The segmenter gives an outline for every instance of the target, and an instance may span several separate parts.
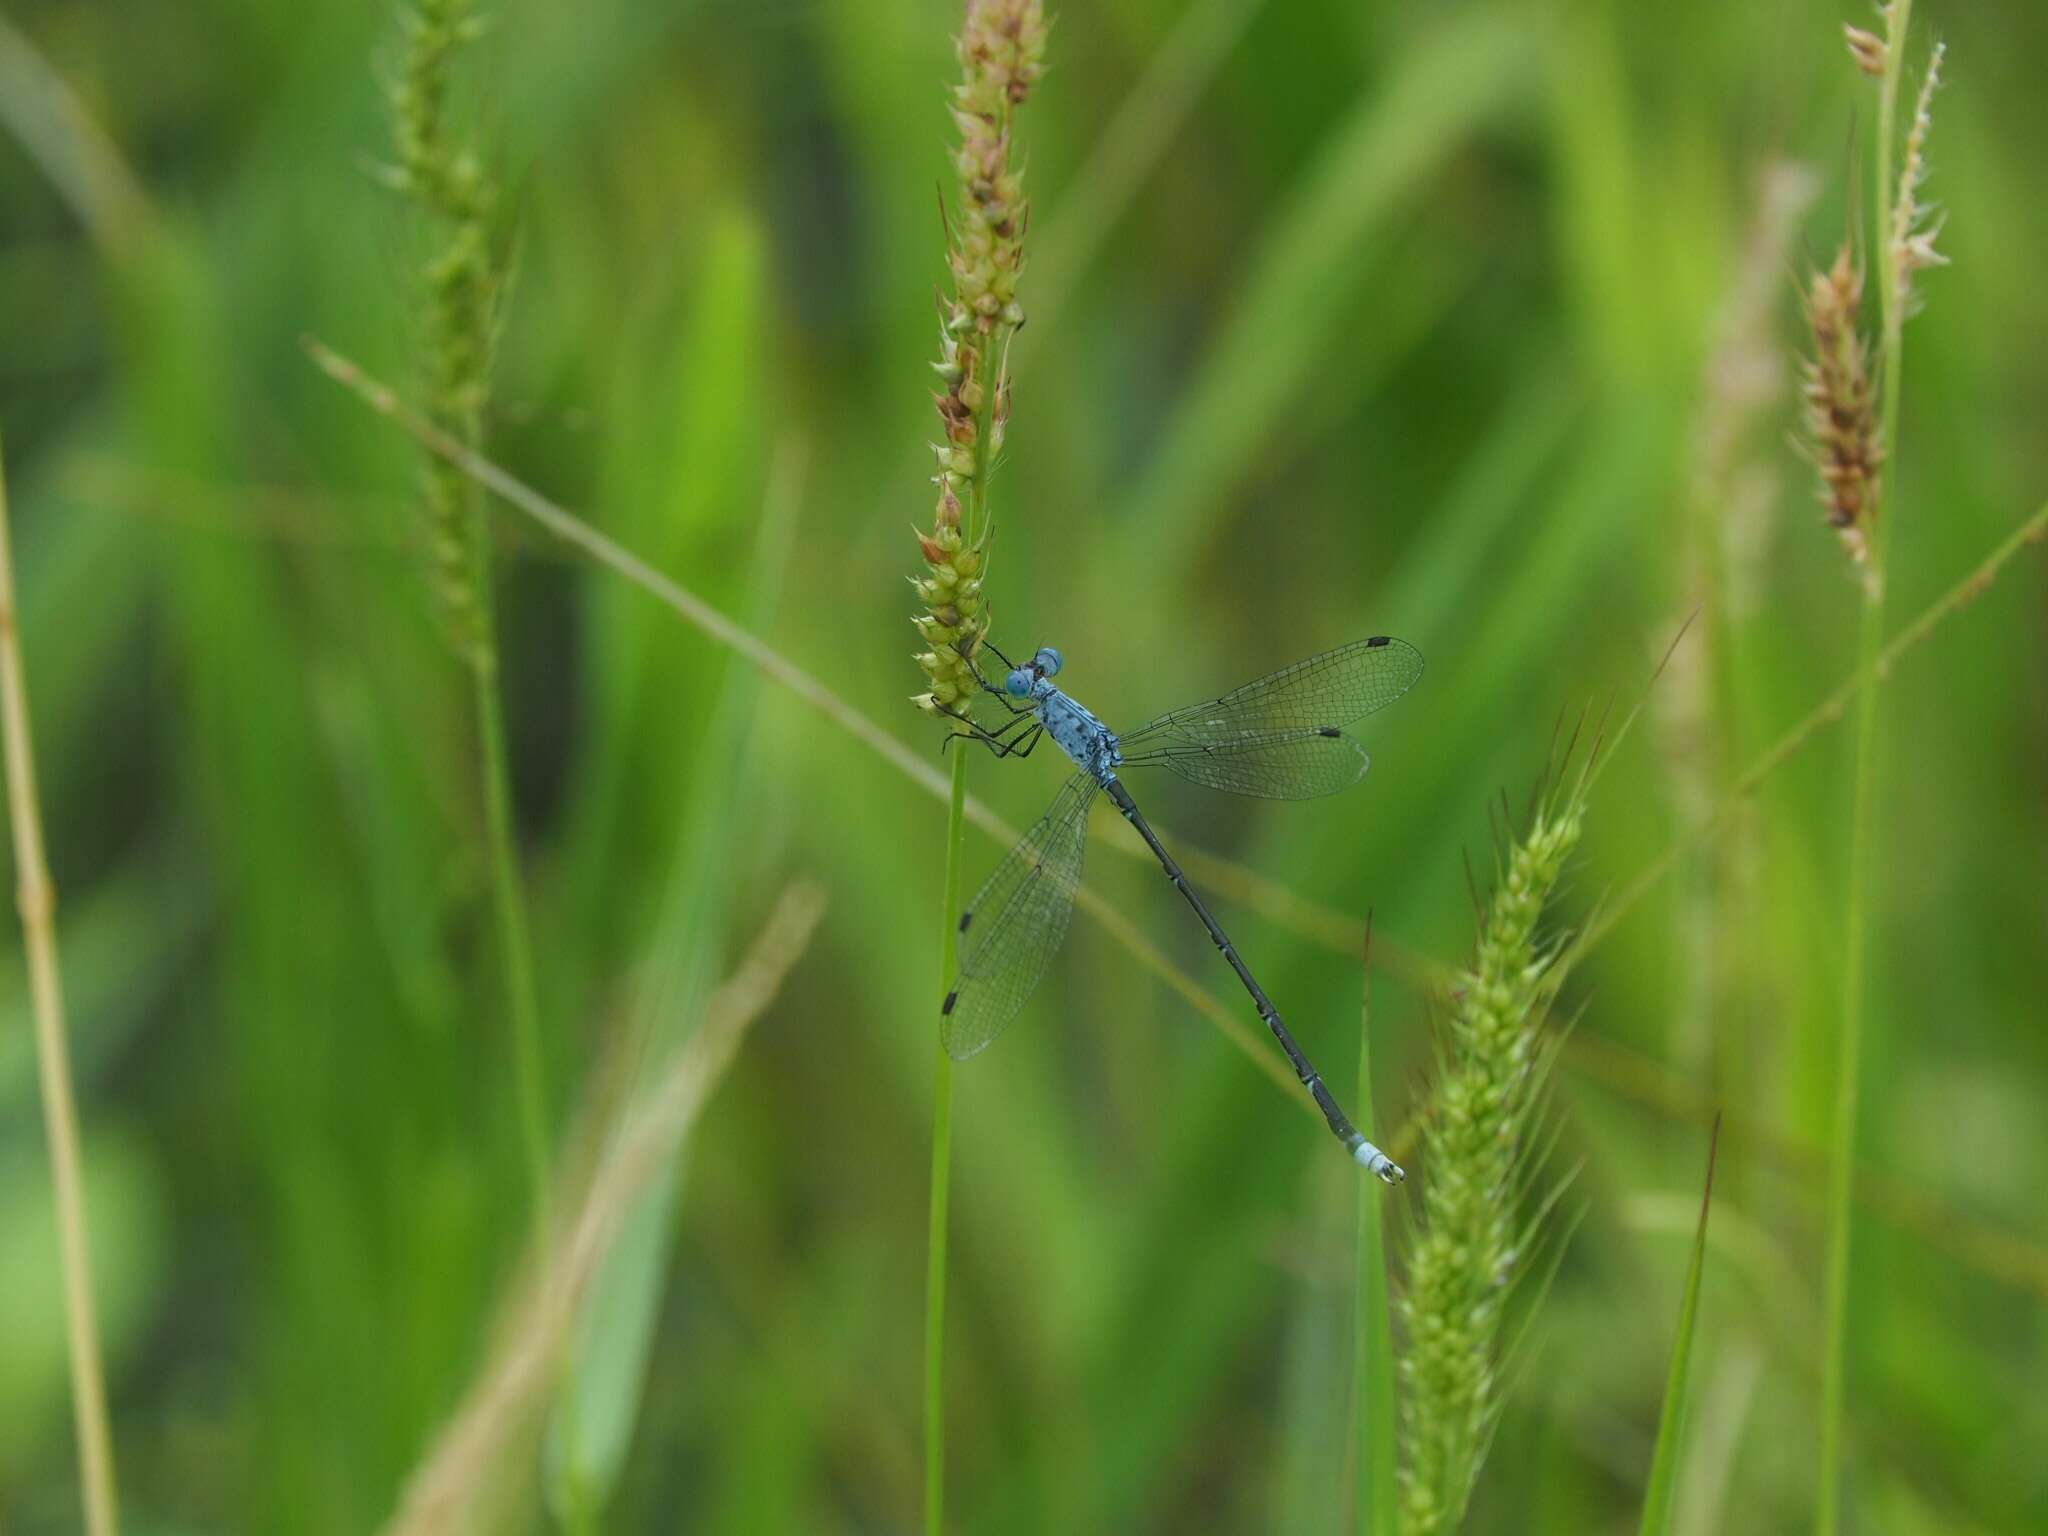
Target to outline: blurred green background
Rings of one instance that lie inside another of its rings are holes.
[[[1060,7],[1048,75],[1018,121],[1034,208],[991,592],[1004,648],[1058,643],[1077,694],[1128,723],[1358,634],[1395,632],[1430,658],[1424,683],[1371,726],[1372,777],[1335,802],[1273,808],[1148,785],[1167,838],[1223,854],[1446,963],[1470,950],[1465,851],[1486,884],[1499,794],[1523,805],[1561,715],[1637,693],[1686,612],[1704,616],[1598,789],[1562,921],[1580,922],[1851,670],[1857,593],[1790,446],[1798,276],[1863,208],[1873,97],[1838,38],[1860,4],[1362,6],[1350,0],[1108,0]],[[463,687],[424,584],[414,445],[308,366],[307,331],[410,387],[420,232],[378,179],[398,29],[380,5],[64,0],[10,5],[0,177],[0,391],[30,678],[70,997],[124,1508],[136,1532],[359,1531],[375,1526],[475,1369],[527,1224],[508,1049],[490,941]],[[795,874],[822,877],[832,912],[693,1136],[645,1346],[610,1359],[609,1530],[906,1531],[916,1523],[926,1183],[944,811],[925,789],[627,587],[505,519],[505,678],[556,1116],[631,1063],[642,998],[677,1032]],[[939,732],[911,709],[911,524],[926,524],[952,3],[505,1],[469,59],[462,119],[504,175],[520,236],[488,451],[760,634],[934,764]],[[974,1531],[1335,1531],[1346,1516],[1352,1169],[1273,1084],[1084,918],[1015,1034],[959,1075],[949,1367],[951,1514]],[[1577,1224],[1534,1328],[1470,1518],[1478,1532],[1634,1529],[1713,1107],[1727,1108],[1679,1529],[1802,1530],[1814,1471],[1821,1210],[1848,810],[1848,733],[1832,730],[1627,918],[1571,982],[1553,1167]],[[1881,847],[1850,1364],[1851,1528],[1902,1533],[2048,1529],[2048,1145],[2043,880],[2048,841],[2048,572],[2031,552],[1895,671],[1883,694]],[[1895,469],[1892,622],[1901,625],[1979,560],[2048,487],[2042,9],[1931,2],[1915,18],[1952,47],[1931,151],[1953,267],[1922,276]],[[13,1536],[77,1528],[51,1211],[18,937],[0,945],[0,1513]],[[1361,988],[1356,962],[1227,897],[1222,915],[1334,1083],[1350,1082]],[[1090,880],[1234,1009],[1208,941],[1115,827],[1098,829]],[[1437,998],[1383,970],[1373,1024],[1381,1140],[1424,1103]],[[134,177],[110,191],[21,60],[26,39]],[[972,789],[1021,823],[1059,781],[1042,759],[974,767]],[[1769,167],[1818,193],[1775,241],[1753,239]],[[970,883],[1001,851],[970,831]]]

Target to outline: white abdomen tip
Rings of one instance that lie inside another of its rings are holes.
[[[1405,1171],[1369,1142],[1361,1141],[1353,1151],[1354,1159],[1389,1186],[1400,1185],[1405,1179]]]

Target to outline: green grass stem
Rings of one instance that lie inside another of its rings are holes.
[[[475,155],[455,142],[448,122],[455,58],[477,36],[478,20],[468,0],[421,0],[403,15],[408,48],[392,94],[398,161],[392,176],[434,231],[438,242],[425,268],[419,323],[424,337],[429,406],[438,425],[471,448],[479,445],[490,390],[497,307],[506,276],[490,230],[497,189]],[[500,658],[493,593],[490,524],[481,488],[431,456],[423,479],[438,591],[454,641],[468,671],[487,862],[506,1009],[510,1019],[515,1087],[536,1243],[545,1244],[550,1234],[550,1136],[532,953],[513,824],[510,766],[499,686]]]
[[[531,1190],[536,1237],[545,1241],[551,1226],[549,1119],[531,943],[512,821],[509,759],[498,680],[497,649],[487,570],[478,582],[476,651],[470,669],[491,874],[492,897],[513,1039],[514,1063],[523,1146]],[[479,566],[487,562],[486,537],[475,539]]]
[[[1706,1248],[1707,1231],[1721,1122],[1717,1113],[1711,1130],[1704,1190],[1681,1303],[1679,1320],[1640,1527],[1641,1536],[1665,1536],[1671,1525],[1686,1417],[1688,1382]]]
[[[944,1338],[949,1227],[949,1197],[953,1094],[953,1061],[934,1037],[935,1064],[925,1331],[924,1414],[925,1479],[924,1510],[926,1536],[939,1536],[943,1531],[945,1448]],[[947,825],[939,992],[941,999],[952,984],[957,958],[966,797],[966,753],[953,753]]]
[[[1865,1003],[1866,937],[1874,890],[1878,675],[1894,507],[1883,488],[1895,482],[1904,320],[1898,254],[1891,237],[1897,103],[1913,0],[1895,0],[1885,13],[1887,46],[1873,159],[1874,230],[1881,320],[1880,382],[1881,444],[1892,461],[1878,491],[1860,627],[1849,863],[1844,908],[1842,1008],[1827,1195],[1827,1250],[1823,1302],[1823,1332],[1816,1536],[1836,1536],[1840,1526],[1847,1325],[1854,1216],[1854,1180]]]
[[[1383,1223],[1384,1194],[1371,1181],[1358,1178],[1354,1340],[1355,1446],[1355,1528],[1359,1536],[1396,1536],[1399,1506],[1395,1445],[1394,1360]],[[1371,942],[1369,921],[1362,997],[1358,1071],[1353,1108],[1361,1128],[1371,1131]]]

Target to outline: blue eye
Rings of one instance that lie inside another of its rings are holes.
[[[1042,675],[1048,677],[1054,676],[1061,670],[1063,663],[1060,653],[1052,647],[1045,647],[1038,650],[1033,663]]]
[[[1031,691],[1032,679],[1027,669],[1019,668],[1009,673],[1005,682],[1006,691],[1012,696],[1024,697]]]

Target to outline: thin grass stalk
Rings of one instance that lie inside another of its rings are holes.
[[[499,690],[495,628],[493,623],[470,670],[490,855],[492,896],[512,1029],[514,1061],[524,1153],[533,1194],[533,1217],[537,1234],[545,1241],[551,1225],[549,1120],[532,951],[512,820],[509,754]],[[494,605],[487,600],[478,606],[487,615]],[[488,540],[480,535],[476,542],[480,551]]]
[[[1384,1201],[1368,1180],[1357,1179],[1357,1243],[1354,1291],[1355,1525],[1358,1536],[1397,1536],[1399,1504],[1397,1476],[1393,1345],[1383,1222]],[[1362,1128],[1371,1131],[1371,927],[1369,918],[1364,950],[1358,1071],[1353,1105]]]
[[[937,500],[932,531],[916,535],[928,575],[913,582],[925,610],[912,621],[929,648],[915,657],[931,687],[914,701],[929,714],[955,719],[970,716],[979,686],[976,655],[991,621],[983,588],[992,530],[988,495],[1009,411],[1008,348],[1025,317],[1016,297],[1029,214],[1013,152],[1011,120],[1041,72],[1046,29],[1040,0],[968,0],[956,48],[962,79],[951,91],[952,115],[961,137],[955,156],[960,201],[947,230],[954,294],[941,304],[940,361],[934,366],[944,388],[933,395],[944,437],[935,445]],[[954,1065],[934,1033],[935,1072],[926,1302],[924,1405],[924,1517],[927,1536],[943,1533],[945,1460],[944,1343]],[[964,849],[967,752],[952,753],[943,889],[940,999],[955,982]]]
[[[156,232],[157,220],[149,195],[76,91],[10,19],[0,15],[0,121],[80,221],[101,254],[117,264],[131,257]]]
[[[944,1336],[949,1238],[949,1199],[954,1087],[952,1059],[936,1040],[925,1333],[924,1427],[926,1531],[934,1536],[943,1531],[945,1447],[944,1384]],[[947,826],[939,997],[951,987],[956,967],[964,849],[967,755],[961,751],[953,756]]]
[[[1836,1536],[1840,1525],[1847,1326],[1854,1218],[1854,1173],[1860,1099],[1860,1064],[1864,1026],[1867,926],[1874,899],[1875,818],[1878,675],[1893,515],[1883,488],[1896,480],[1896,469],[1873,489],[1871,541],[1860,626],[1849,864],[1844,908],[1843,997],[1827,1197],[1827,1251],[1823,1304],[1822,1388],[1816,1516],[1816,1536]],[[1896,454],[1903,351],[1903,298],[1899,249],[1892,238],[1897,104],[1913,0],[1892,0],[1885,12],[1885,49],[1873,167],[1874,224],[1881,322],[1879,442],[1885,452]]]
[[[1680,1314],[1640,1526],[1641,1536],[1665,1536],[1671,1527],[1687,1413],[1689,1376],[1696,1325],[1721,1121],[1717,1113],[1710,1134],[1707,1167],[1699,1217],[1682,1296]]]
[[[421,311],[429,410],[437,425],[470,449],[480,446],[504,271],[491,234],[497,188],[472,151],[455,143],[447,123],[454,59],[481,31],[469,0],[419,0],[404,16],[408,47],[392,91],[398,159],[388,179],[413,202],[440,242],[424,267],[425,296]],[[532,950],[513,824],[510,759],[504,723],[488,512],[479,485],[436,456],[425,465],[423,492],[430,525],[434,582],[451,638],[467,669],[497,948],[511,1030],[516,1096],[536,1240],[545,1243],[549,1230],[551,1139]]]
[[[76,1111],[55,932],[56,897],[44,846],[16,603],[3,457],[0,461],[0,713],[4,723],[8,799],[16,861],[18,899],[30,984],[41,1094],[50,1158],[63,1278],[70,1372],[83,1499],[90,1536],[114,1536],[118,1529],[116,1475],[95,1304]]]

